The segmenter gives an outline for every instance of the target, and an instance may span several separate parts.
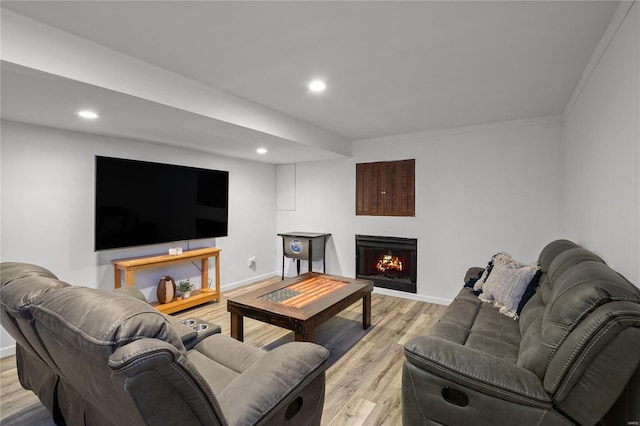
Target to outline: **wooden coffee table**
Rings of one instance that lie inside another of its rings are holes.
[[[244,337],[243,316],[295,331],[295,341],[313,341],[313,332],[317,326],[359,300],[363,300],[363,328],[369,328],[371,321],[371,294],[373,287],[373,282],[369,280],[355,279],[310,272],[247,293],[227,301],[227,309],[231,315],[231,336],[236,339],[242,341]]]

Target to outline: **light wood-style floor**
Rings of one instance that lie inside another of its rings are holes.
[[[322,424],[328,426],[351,425],[401,425],[401,374],[404,357],[403,344],[413,336],[423,334],[439,319],[446,307],[433,304],[373,293],[372,299],[372,326],[366,330],[362,330],[362,302],[357,302],[316,329],[316,342],[330,350],[329,366],[326,375],[326,390]],[[0,420],[34,403],[37,399],[32,392],[23,390],[18,382],[14,356],[0,360]],[[223,334],[230,335],[230,319],[226,307],[226,299],[277,281],[278,276],[222,294],[221,303],[211,303],[175,314],[179,318],[198,318],[221,325]],[[245,342],[258,347],[269,349],[293,340],[293,333],[271,325],[245,318]]]

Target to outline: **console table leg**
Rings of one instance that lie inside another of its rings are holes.
[[[116,267],[115,269],[114,267],[114,288],[120,288],[121,286],[121,270]]]
[[[216,302],[221,302],[221,298],[220,279],[220,264],[219,253],[215,253],[215,289],[217,297]]]
[[[206,258],[201,260],[201,288],[205,288],[209,286],[208,281],[208,273],[209,263],[208,258]]]
[[[243,341],[243,316],[239,314],[232,312],[230,316],[231,322],[231,337],[239,341]]]
[[[134,275],[134,271],[132,270],[126,270],[125,273],[125,285],[128,286],[134,286],[135,284]]]
[[[371,323],[371,293],[367,293],[363,298],[363,328],[366,329],[370,327]]]

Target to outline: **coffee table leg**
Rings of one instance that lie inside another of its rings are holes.
[[[371,323],[371,293],[367,293],[363,298],[363,328],[366,329],[370,327]]]
[[[239,314],[231,312],[231,337],[239,341],[243,341],[243,316]]]
[[[294,333],[295,337],[295,341],[302,342],[313,342],[313,330],[310,330],[306,329],[300,332],[296,331]]]

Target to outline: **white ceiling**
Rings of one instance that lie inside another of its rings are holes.
[[[362,1],[356,2],[188,1],[1,1],[4,8],[237,97],[305,125],[333,134],[345,143],[356,140],[562,113],[585,67],[617,7],[616,1]],[[269,145],[271,153],[259,161],[282,163],[335,157],[343,154],[320,146],[229,123],[168,105],[69,79],[47,75],[47,68],[34,73],[19,64],[10,64],[2,57],[2,118],[82,131],[186,146],[227,155],[255,159],[254,145],[261,143]],[[91,97],[104,108],[118,110],[110,119],[92,127],[62,113],[59,103],[91,102]],[[329,89],[321,95],[309,94],[305,85],[313,77],[325,78]],[[126,117],[142,117],[136,123]],[[36,118],[35,110],[46,112]]]

